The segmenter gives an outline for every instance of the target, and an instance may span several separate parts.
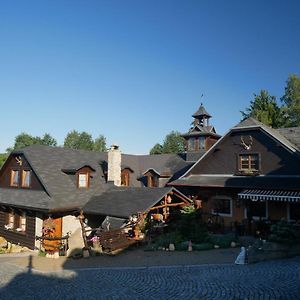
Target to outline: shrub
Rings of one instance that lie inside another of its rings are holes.
[[[213,244],[214,245],[219,245],[221,249],[222,248],[226,248],[230,247],[231,242],[234,241],[234,237],[231,235],[211,235],[209,238],[209,242]]]
[[[292,244],[299,243],[299,238],[296,233],[296,231],[291,227],[293,226],[284,220],[281,220],[275,224],[271,226],[271,233],[269,237],[269,241],[274,242],[286,244]]]
[[[193,250],[208,250],[213,249],[214,245],[210,243],[202,243],[198,244],[193,244],[192,246]]]

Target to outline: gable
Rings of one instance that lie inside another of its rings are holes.
[[[258,154],[260,166],[260,175],[298,175],[300,162],[299,157],[299,153],[290,151],[281,143],[275,138],[260,128],[252,129],[248,129],[232,130],[221,140],[201,159],[194,165],[186,175],[209,174],[229,174],[227,175],[237,174],[238,168],[238,158],[240,154]],[[243,140],[246,145],[250,146],[250,150],[245,149],[245,145],[243,145]],[[252,141],[250,145],[250,138],[251,137]]]
[[[11,188],[11,174],[12,170],[13,170],[19,171],[20,177],[20,181],[21,179],[21,175],[23,171],[30,171],[30,187],[28,187],[32,190],[44,190],[43,186],[38,178],[38,177],[28,161],[24,155],[25,154],[20,154],[12,153],[8,158],[5,163],[1,170],[0,175],[0,187],[3,188]],[[22,184],[20,182],[20,188]],[[15,188],[17,187],[12,187]]]

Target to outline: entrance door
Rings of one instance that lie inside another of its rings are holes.
[[[49,218],[43,221],[43,237],[48,238],[61,238],[62,236],[62,218]],[[43,245],[46,251],[52,251],[54,252],[59,251],[61,241],[60,239],[56,240],[49,240],[45,239],[43,243]]]

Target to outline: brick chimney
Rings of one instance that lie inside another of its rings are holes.
[[[107,178],[108,182],[112,182],[117,186],[121,186],[121,151],[119,150],[119,146],[115,144],[114,143],[108,151],[108,176]]]

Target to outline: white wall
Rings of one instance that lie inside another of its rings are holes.
[[[40,218],[36,217],[35,220],[35,235],[38,236],[42,236],[42,232],[43,220]],[[40,248],[40,241],[36,240],[35,243],[35,249],[39,250]]]
[[[70,235],[76,231],[79,227],[81,230],[81,226],[79,221],[77,217],[70,215],[66,216],[64,216],[62,222],[62,236],[68,235],[66,234],[69,233],[69,235]]]

